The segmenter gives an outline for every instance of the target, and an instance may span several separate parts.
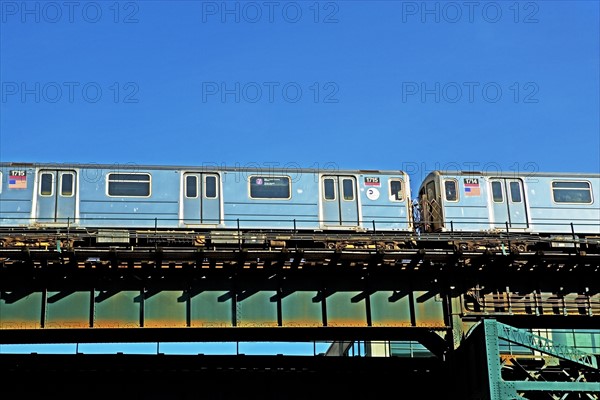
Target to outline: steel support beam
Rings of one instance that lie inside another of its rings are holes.
[[[527,332],[516,329],[500,323],[493,319],[487,319],[482,321],[484,332],[487,368],[489,383],[489,400],[500,400],[527,399],[520,394],[527,391],[544,392],[575,392],[600,394],[600,382],[572,382],[530,381],[506,381],[502,377],[499,339],[504,339],[528,347],[533,350],[556,356],[597,370],[595,361],[590,361],[594,356],[585,354],[575,349],[566,350],[562,345],[560,350],[553,349],[552,342],[548,340],[540,341],[538,337]]]

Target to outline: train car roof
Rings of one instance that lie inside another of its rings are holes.
[[[584,176],[589,177],[600,177],[600,173],[576,172],[550,172],[508,171],[467,171],[437,170],[431,172],[429,175],[435,174],[440,175],[469,175],[492,176],[513,176],[524,177],[535,176],[558,177]]]
[[[440,176],[478,176],[516,178],[544,177],[555,178],[600,178],[600,173],[574,172],[540,172],[518,171],[478,171],[474,170],[472,171],[442,170],[436,170],[429,173],[424,180],[425,182],[429,177]]]
[[[20,162],[0,162],[0,168],[15,168],[80,169],[98,168],[112,171],[131,170],[178,170],[211,172],[215,171],[234,172],[247,172],[249,171],[263,173],[275,172],[286,173],[294,173],[298,172],[303,173],[338,174],[365,174],[408,175],[406,171],[400,170],[348,169],[335,169],[335,163],[324,163],[322,168],[303,168],[295,165],[291,162],[287,164],[280,165],[273,163],[263,165],[248,163],[248,165],[225,166],[214,163],[207,163],[203,165],[160,165],[125,163],[104,164],[88,163],[42,163]]]

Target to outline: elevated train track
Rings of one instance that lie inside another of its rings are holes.
[[[101,277],[106,280],[117,274],[126,282],[126,277],[136,275],[141,271],[151,280],[156,275],[170,284],[184,283],[199,273],[211,275],[210,282],[222,275],[243,273],[246,281],[257,281],[270,272],[294,274],[298,282],[305,276],[310,282],[321,275],[339,278],[347,288],[351,281],[363,287],[365,276],[374,288],[395,290],[404,283],[428,285],[433,277],[461,290],[475,292],[476,310],[480,309],[485,292],[475,286],[485,283],[488,291],[495,285],[523,286],[523,278],[534,277],[537,287],[551,284],[561,272],[561,292],[580,289],[581,278],[597,270],[600,253],[600,239],[556,238],[544,239],[526,234],[503,233],[492,235],[455,233],[423,234],[333,233],[212,231],[207,233],[130,231],[75,232],[58,230],[10,230],[2,232],[2,246],[0,250],[0,273],[14,281],[20,276],[26,279],[39,275],[51,279],[53,275],[73,276],[75,282]],[[596,294],[587,285],[582,296]],[[264,288],[271,287],[276,280],[270,280]]]
[[[415,387],[423,398],[543,399],[550,393],[558,398],[599,398],[600,389],[596,355],[585,355],[583,364],[568,349],[554,348],[545,339],[521,334],[519,329],[597,329],[600,325],[600,239],[569,237],[546,239],[526,234],[501,232],[495,235],[451,233],[419,234],[400,233],[248,232],[237,231],[196,233],[151,231],[92,232],[53,230],[4,230],[0,255],[0,343],[24,343],[218,341],[415,341],[425,346],[433,356],[423,359],[391,358],[385,361],[376,358],[337,366],[331,357],[177,357],[158,355],[154,358],[115,356],[0,356],[2,369],[15,379],[33,373],[46,374],[48,384],[66,371],[84,382],[92,382],[92,370],[111,385],[95,394],[102,398],[117,387],[129,387],[124,393],[139,393],[140,385],[114,380],[120,371],[138,380],[171,376],[182,386],[200,378],[204,385],[203,394],[222,394],[210,381],[227,377],[250,385],[258,383],[269,387],[260,396],[302,398],[335,380],[339,390],[328,387],[319,393],[346,397],[383,396],[388,392],[375,385],[350,390],[350,382],[363,379],[367,382],[395,379]],[[532,348],[527,354],[499,353],[498,338]],[[305,382],[304,389],[292,394],[286,393],[298,378]],[[152,386],[146,392],[149,397],[165,392],[165,387]],[[29,389],[29,394],[49,394],[45,389]],[[235,395],[253,395],[239,388]],[[492,319],[500,325],[480,325]],[[461,391],[470,395],[451,397]],[[13,384],[14,393],[23,393]]]
[[[113,294],[123,291],[139,292],[146,300],[160,292],[181,291],[183,297],[207,291],[226,291],[239,302],[261,292],[269,293],[269,301],[279,303],[277,311],[268,321],[272,326],[284,326],[281,308],[281,300],[295,292],[311,292],[311,302],[318,303],[337,293],[351,293],[351,303],[365,302],[365,317],[358,320],[357,327],[388,326],[390,322],[377,321],[372,317],[373,307],[368,300],[376,293],[388,293],[388,302],[395,302],[418,290],[418,295],[410,300],[411,304],[444,301],[434,319],[436,327],[449,328],[449,304],[455,300],[454,313],[459,312],[465,321],[494,316],[508,321],[520,317],[537,317],[537,322],[560,323],[562,317],[579,317],[568,320],[584,326],[596,326],[600,313],[600,282],[595,278],[600,271],[600,255],[596,241],[565,240],[526,245],[546,250],[520,251],[514,244],[525,243],[525,235],[513,234],[494,237],[446,233],[421,235],[387,234],[320,234],[252,232],[227,236],[219,231],[219,243],[207,234],[211,242],[187,246],[173,241],[180,233],[155,232],[128,238],[128,243],[116,243],[91,246],[76,246],[84,238],[71,232],[12,232],[10,236],[5,233],[5,246],[0,249],[0,291],[5,302],[14,303],[34,292],[56,292],[54,302],[75,292],[90,292],[92,305]],[[412,309],[397,326],[422,326]],[[318,320],[319,325],[328,326],[327,311],[323,310]],[[188,310],[185,326],[193,326]],[[131,245],[132,241],[143,241],[143,245]],[[149,247],[149,239],[157,240]],[[232,316],[232,327],[237,325]]]

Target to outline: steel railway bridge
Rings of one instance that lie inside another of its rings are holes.
[[[391,394],[400,398],[497,400],[518,399],[600,399],[600,239],[583,243],[576,239],[526,245],[522,236],[507,233],[490,240],[455,233],[393,236],[375,233],[338,235],[260,232],[204,235],[190,239],[173,232],[129,232],[126,242],[117,233],[105,232],[92,243],[85,232],[9,232],[3,232],[4,241],[0,251],[0,344],[142,342],[330,342],[327,353],[310,356],[70,354],[0,354],[3,393],[16,395],[98,399],[116,395],[140,398],[304,398],[373,398]],[[423,350],[417,355],[394,351],[394,343],[416,343]],[[364,344],[364,353],[354,354],[357,342]]]

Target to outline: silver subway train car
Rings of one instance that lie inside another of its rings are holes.
[[[600,235],[600,174],[566,173],[530,173],[524,174],[489,172],[445,171],[433,171],[422,182],[419,189],[418,200],[421,211],[421,223],[424,231],[464,231],[471,232],[496,231],[527,232],[545,234],[569,234],[576,232],[581,234]]]
[[[409,175],[402,171],[385,171],[249,168],[210,168],[204,167],[76,164],[72,165],[4,163],[0,165],[0,228],[16,227],[45,229],[96,230],[104,233],[108,229],[153,229],[179,231],[254,230],[335,231],[341,232],[364,231],[412,231],[412,210]]]

